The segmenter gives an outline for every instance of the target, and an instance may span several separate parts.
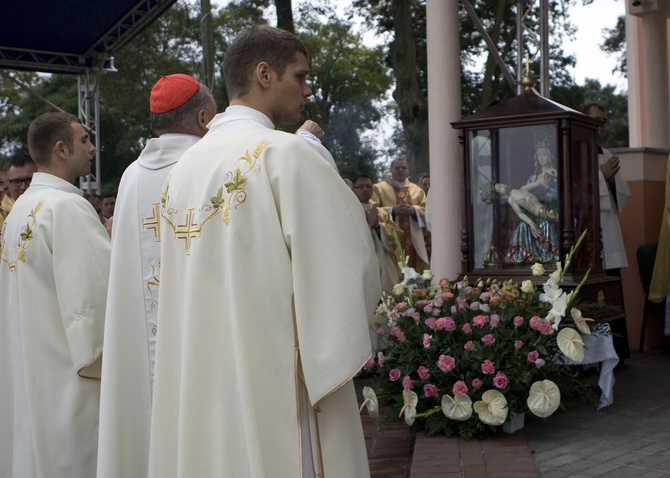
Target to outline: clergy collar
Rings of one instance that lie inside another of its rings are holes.
[[[256,121],[271,129],[275,129],[275,125],[269,117],[260,111],[250,107],[242,105],[233,105],[227,107],[224,113],[217,114],[208,126],[211,130],[212,127],[230,117],[240,116],[247,117],[251,116]]]
[[[40,172],[35,172],[33,175],[30,187],[37,186],[42,186],[53,187],[53,188],[83,196],[83,191],[64,179],[48,173]]]

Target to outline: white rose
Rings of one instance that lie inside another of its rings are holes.
[[[525,293],[532,293],[534,292],[534,288],[533,284],[531,280],[525,280],[524,282],[523,280],[521,287],[521,291]]]
[[[541,263],[534,263],[531,267],[531,269],[532,275],[537,277],[542,276],[545,272],[545,270]]]
[[[429,282],[431,281],[433,277],[433,273],[432,272],[430,269],[425,269],[421,277],[424,281]]]

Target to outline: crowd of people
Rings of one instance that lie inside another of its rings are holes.
[[[294,135],[275,129],[279,124],[297,124],[309,96],[307,49],[293,34],[262,25],[241,31],[226,53],[223,66],[230,106],[218,115],[212,91],[191,76],[178,73],[159,78],[151,90],[148,113],[155,136],[122,176],[117,195],[86,195],[73,184],[89,173],[95,149],[78,118],[66,113],[45,113],[34,119],[27,134],[30,157],[16,156],[0,177],[0,404],[0,477],[128,477],[369,477],[368,459],[352,379],[371,356],[370,319],[384,289],[389,290],[400,280],[400,256],[419,273],[429,268],[431,241],[426,206],[431,176],[424,174],[411,183],[408,162],[400,156],[390,164],[390,176],[379,182],[362,173],[343,181],[329,152],[321,143],[324,133],[318,124],[307,120]],[[608,160],[605,188],[617,178],[618,163]],[[517,197],[520,191],[498,187],[500,194]],[[615,198],[609,209],[623,207]]]

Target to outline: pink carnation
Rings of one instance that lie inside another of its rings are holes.
[[[430,318],[425,320],[425,325],[430,328],[434,330],[436,329],[436,319],[432,318]]]
[[[459,297],[458,297],[456,301],[459,308],[463,309],[467,307],[467,301],[465,298]]]
[[[384,363],[383,357],[383,353],[382,352],[378,352],[377,354],[377,358],[378,364],[381,368],[382,367]]]
[[[486,317],[482,315],[476,315],[472,320],[473,325],[474,325],[478,327],[483,327],[486,323]]]
[[[465,394],[468,392],[468,388],[465,382],[463,381],[457,381],[454,385],[451,391],[455,394]]]
[[[523,345],[523,341],[519,340],[517,340],[514,342],[514,346],[516,349],[520,349]]]
[[[456,324],[454,320],[452,318],[448,317],[445,320],[445,330],[450,331],[452,331],[456,329]]]
[[[424,393],[426,397],[432,397],[437,396],[437,387],[433,384],[425,384],[423,388]]]
[[[462,326],[462,331],[466,334],[470,334],[471,332],[471,327],[469,323],[464,323]]]
[[[539,355],[538,351],[532,351],[528,353],[528,361],[532,363],[535,363],[539,357]]]
[[[385,335],[385,331],[383,327],[380,327],[376,329],[376,334],[380,336],[381,336]]]
[[[470,340],[465,343],[464,348],[466,350],[471,351],[475,349],[474,343]]]
[[[538,316],[533,316],[529,322],[529,326],[533,329],[539,331],[543,335],[548,335],[552,333],[552,327],[549,321]]]
[[[493,362],[487,359],[482,363],[481,368],[483,373],[486,374],[493,374],[495,371],[495,366]]]
[[[494,343],[495,341],[495,339],[493,335],[491,334],[487,334],[480,340],[485,344],[490,345]]]
[[[493,383],[496,388],[502,389],[508,386],[509,381],[507,377],[504,373],[500,372],[499,371],[493,379]]]
[[[413,386],[411,378],[407,375],[403,378],[402,383],[402,385],[404,390],[410,390],[415,387]]]
[[[475,390],[476,389],[480,388],[483,384],[483,383],[480,379],[477,378],[472,380],[472,386]]]
[[[438,368],[445,372],[449,372],[455,368],[455,361],[453,357],[449,355],[440,355],[438,362],[437,361]]]
[[[436,320],[435,325],[437,330],[443,330],[445,327],[446,318],[442,317]]]
[[[431,338],[432,336],[426,333],[424,333],[423,336],[423,347],[426,348],[426,349],[430,347],[431,342]]]
[[[428,370],[425,366],[420,366],[417,371],[417,373],[422,380],[426,380],[429,376],[430,378],[430,374]]]
[[[396,369],[392,369],[389,373],[389,379],[392,381],[396,381],[400,378],[401,374],[401,372],[399,369],[395,368]]]
[[[513,323],[515,327],[520,327],[524,322],[524,318],[520,316],[515,316],[513,320]]]
[[[415,312],[411,314],[411,316],[415,321],[419,321],[420,317],[420,313],[415,311]]]

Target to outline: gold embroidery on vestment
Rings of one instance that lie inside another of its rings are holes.
[[[195,207],[188,208],[184,223],[175,225],[172,217],[180,212],[169,206],[170,199],[168,192],[170,175],[161,194],[161,214],[166,223],[172,228],[175,238],[185,240],[186,255],[190,255],[192,239],[199,237],[205,224],[220,213],[222,221],[229,226],[231,208],[235,209],[245,202],[247,197],[247,177],[252,171],[258,176],[262,168],[257,163],[262,153],[270,143],[264,139],[257,144],[251,156],[248,149],[244,155],[236,159],[235,164],[242,161],[247,162],[244,173],[240,166],[235,167],[234,171],[230,171],[225,175],[223,183],[218,189],[216,195],[210,197],[210,203],[199,207],[197,211],[209,213],[198,225],[195,221]]]
[[[160,242],[161,239],[160,234],[160,203],[153,203],[153,207],[152,216],[148,218],[142,219],[142,228],[145,229],[154,231],[155,242]]]
[[[6,239],[5,234],[6,222],[3,226],[2,243],[0,247],[2,251],[1,260],[8,265],[10,271],[14,271],[19,262],[26,263],[26,252],[34,247],[33,235],[33,231],[36,221],[36,216],[42,207],[44,202],[42,199],[29,214],[26,223],[21,229],[17,243],[17,247],[8,250],[6,246]],[[14,256],[13,261],[8,257]]]

